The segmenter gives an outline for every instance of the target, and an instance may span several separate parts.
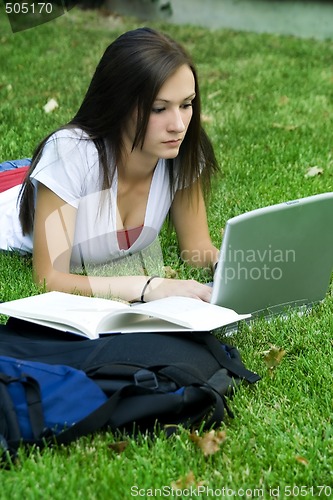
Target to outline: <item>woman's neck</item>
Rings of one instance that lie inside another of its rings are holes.
[[[139,151],[134,151],[129,154],[125,156],[123,160],[119,162],[117,170],[118,170],[118,179],[129,183],[144,182],[152,177],[159,158],[148,158],[143,154]]]

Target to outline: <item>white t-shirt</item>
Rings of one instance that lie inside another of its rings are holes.
[[[171,206],[173,195],[170,190],[169,174],[164,160],[159,161],[154,171],[149,194],[143,228],[139,236],[128,250],[121,249],[118,244],[117,231],[120,219],[117,208],[117,170],[110,190],[101,194],[101,185],[98,153],[94,143],[80,129],[59,131],[52,135],[45,145],[42,156],[31,176],[34,186],[40,181],[63,200],[77,209],[76,227],[71,262],[72,266],[79,266],[83,263],[99,264],[133,254],[148,247],[156,239]],[[22,235],[18,217],[17,201],[20,185],[0,194],[0,248],[17,250],[32,253],[32,237]],[[60,214],[53,214],[55,222],[59,221]]]

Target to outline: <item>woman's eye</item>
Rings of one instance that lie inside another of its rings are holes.
[[[192,103],[186,103],[181,106],[185,109],[190,108],[192,107]]]
[[[154,113],[158,113],[157,114],[162,112],[166,109],[164,108],[152,108],[152,112]]]

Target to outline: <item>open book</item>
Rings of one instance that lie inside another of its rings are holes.
[[[81,296],[60,292],[49,292],[43,294],[7,302],[0,304],[0,313],[9,316],[84,336],[90,339],[96,339],[101,334],[142,332],[149,331],[163,332],[170,331],[210,331],[249,317],[251,315],[239,315],[235,311],[195,299],[183,297],[170,297],[146,303],[139,303],[131,305],[112,300],[100,298]]]

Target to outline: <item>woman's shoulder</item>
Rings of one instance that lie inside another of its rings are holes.
[[[62,182],[66,178],[74,179],[80,185],[79,179],[85,179],[89,172],[95,170],[98,177],[98,153],[95,145],[86,132],[78,128],[71,128],[62,128],[56,131],[49,136],[43,148],[42,153],[34,170],[30,177],[41,181],[41,176],[46,176],[58,179],[62,178]]]
[[[49,143],[60,140],[73,142],[74,140],[78,145],[81,141],[85,143],[89,142],[93,143],[92,139],[89,136],[85,131],[79,128],[67,127],[63,127],[50,134],[50,135],[45,143]]]
[[[88,165],[97,161],[98,152],[94,142],[85,131],[79,128],[67,127],[59,129],[50,135],[46,141],[43,150],[43,156],[46,160],[65,159],[75,163],[75,157],[81,162],[86,162]]]

